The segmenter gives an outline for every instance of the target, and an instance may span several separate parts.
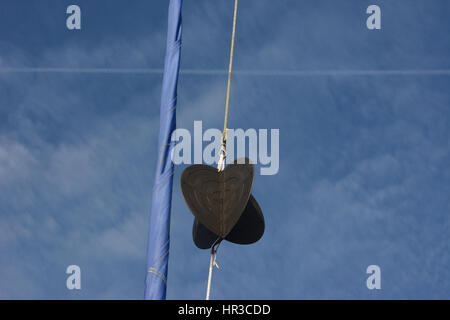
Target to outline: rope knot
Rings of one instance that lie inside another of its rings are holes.
[[[218,171],[220,172],[224,170],[225,166],[225,160],[227,156],[226,147],[226,146],[225,142],[223,142],[221,147],[220,152],[218,163]]]

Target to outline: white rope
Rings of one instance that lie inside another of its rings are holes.
[[[210,294],[212,277],[213,267],[215,266],[218,270],[219,268],[219,267],[217,263],[216,264],[217,250],[213,248],[216,244],[215,242],[211,250],[211,256],[210,261],[209,272],[207,288],[206,296],[206,300],[210,300]]]
[[[212,278],[213,260],[213,253],[211,253],[210,265],[209,270],[208,283],[207,285],[206,300],[210,300],[210,296],[211,282]]]

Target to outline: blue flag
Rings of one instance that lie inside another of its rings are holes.
[[[160,127],[158,145],[158,154],[155,180],[153,189],[147,255],[147,266],[145,300],[165,300],[166,294],[169,248],[170,240],[169,236],[173,175],[174,167],[171,158],[171,152],[173,148],[171,141],[171,136],[176,126],[176,116],[177,86],[180,62],[182,26],[181,12],[182,0],[170,0],[169,8],[167,42],[160,112]]]

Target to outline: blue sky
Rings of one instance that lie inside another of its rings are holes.
[[[280,128],[280,172],[274,176],[256,176],[253,193],[266,215],[266,233],[260,242],[247,247],[223,242],[217,259],[221,269],[214,273],[212,295],[213,299],[383,299],[450,298],[450,221],[449,217],[450,169],[450,75],[418,75],[233,76],[229,126],[233,128]],[[5,299],[142,299],[144,290],[147,233],[156,155],[161,83],[161,74],[0,72],[0,298]],[[293,70],[450,70],[449,4],[446,0],[360,1],[240,0],[234,70],[274,71]],[[168,1],[3,0],[0,12],[0,68],[163,68]],[[184,0],[182,69],[227,70],[233,1]],[[177,183],[185,166],[177,166],[174,181],[168,292],[168,299],[202,299],[205,294],[209,254],[196,248],[191,239],[192,215],[184,203]],[[221,128],[226,88],[226,75],[184,75],[180,77],[177,121],[179,127],[193,129],[193,120],[202,120],[205,128]],[[78,4],[82,11],[82,31],[68,31],[65,25],[67,5]],[[382,30],[370,31],[365,26],[367,6],[377,3],[382,9]],[[82,290],[67,291],[65,268],[74,263],[82,269]],[[371,291],[366,288],[366,267],[373,264],[381,266],[383,289]]]

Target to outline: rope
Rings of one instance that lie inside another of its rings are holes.
[[[206,300],[210,300],[210,296],[211,284],[213,267],[215,266],[218,270],[219,268],[219,267],[217,263],[216,264],[217,250],[222,240],[219,236],[216,240],[211,247],[211,256],[210,261],[209,272],[207,288],[206,296]]]
[[[232,69],[234,50],[236,27],[238,0],[235,0],[232,36],[231,45],[227,87],[226,101],[224,123],[224,127],[222,137],[222,146],[220,152],[220,156],[218,164],[218,171],[223,171],[225,166],[226,150],[227,123],[228,117],[230,94],[230,90]],[[219,237],[213,244],[211,247],[211,254],[208,280],[206,296],[206,300],[210,300],[210,295],[212,276],[213,266],[219,268],[216,262],[217,252],[218,248],[220,244],[223,239]]]
[[[238,0],[235,0],[232,36],[230,54],[229,66],[228,75],[227,89],[226,98],[225,115],[224,120],[224,125],[222,137],[222,146],[219,160],[218,165],[218,171],[222,171],[224,169],[226,154],[226,149],[227,129],[228,113],[229,109],[230,93],[231,79],[233,60],[234,52],[234,48],[236,29],[237,12],[238,6]]]

